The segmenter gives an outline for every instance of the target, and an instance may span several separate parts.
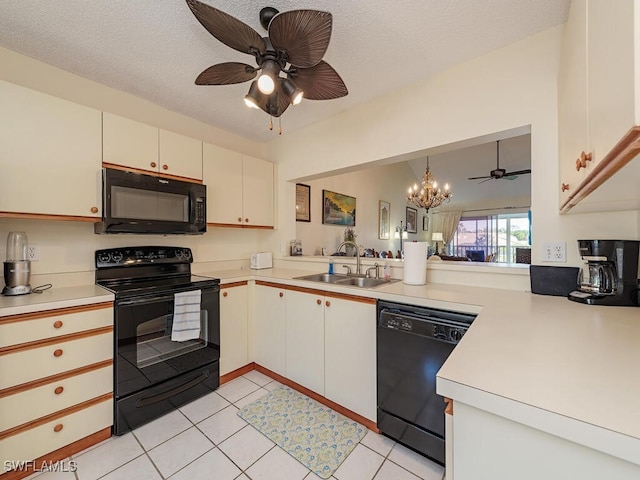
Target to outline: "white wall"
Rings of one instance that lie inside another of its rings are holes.
[[[332,254],[342,241],[345,226],[322,225],[322,189],[356,197],[356,223],[357,243],[367,248],[373,248],[377,251],[391,251],[395,254],[400,248],[400,240],[393,238],[393,230],[401,222],[405,223],[406,189],[416,181],[414,173],[406,162],[396,164],[369,168],[365,170],[327,177],[320,179],[303,182],[311,187],[311,222],[296,222],[296,238],[302,240],[303,254],[307,255],[320,254],[323,245]],[[378,208],[380,199],[391,203],[391,231],[389,240],[379,240],[378,235]],[[408,234],[408,241],[429,239],[428,232],[422,231],[422,218],[425,210],[420,210],[417,215],[418,225],[417,234]]]
[[[558,215],[559,187],[557,121],[557,79],[561,39],[563,26],[558,26],[450,69],[439,75],[350,110],[306,129],[282,136],[270,144],[273,158],[279,159],[279,194],[281,235],[284,240],[295,236],[294,187],[285,181],[315,176],[328,171],[353,170],[371,162],[406,158],[419,151],[515,128],[529,126],[531,130],[533,253],[533,263],[539,263],[542,243],[548,241],[567,241],[568,264],[577,266],[580,262],[575,245],[578,238],[616,237],[637,238],[639,234],[638,212],[622,212],[611,214]]]

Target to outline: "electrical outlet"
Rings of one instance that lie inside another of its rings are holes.
[[[29,243],[27,252],[28,260],[33,261],[39,261],[40,259],[39,245],[35,244],[30,244]]]
[[[566,262],[566,242],[548,242],[543,244],[542,261],[551,262]]]

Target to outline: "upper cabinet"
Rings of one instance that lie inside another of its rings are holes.
[[[139,170],[191,179],[202,180],[202,142],[198,140],[122,117],[104,111],[103,116],[103,163],[132,168]]]
[[[593,204],[591,208],[581,207],[578,211],[627,208],[623,204],[633,208],[634,201],[629,196],[637,196],[637,192],[618,187],[618,194],[605,205],[600,201],[590,201],[589,195],[640,152],[640,94],[640,19],[640,0],[609,2],[601,0],[573,0],[565,29],[558,86],[559,104],[558,116],[559,120],[560,202],[562,212],[567,212],[580,202]]]
[[[100,171],[102,158],[101,139],[101,112],[81,105],[6,82],[0,81],[0,179],[0,214],[11,216],[22,214],[50,215],[95,218],[101,216],[101,204]]]
[[[259,228],[274,228],[274,164],[260,159],[245,155],[206,143],[203,146],[203,182],[207,187],[207,209],[208,223],[222,226],[239,226]]]

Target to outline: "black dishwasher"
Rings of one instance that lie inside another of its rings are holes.
[[[377,424],[382,433],[444,465],[445,455],[444,437],[445,433],[444,401],[442,396],[436,394],[436,374],[475,318],[473,314],[400,304],[378,300],[377,313]]]

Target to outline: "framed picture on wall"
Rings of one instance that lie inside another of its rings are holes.
[[[386,240],[390,239],[390,203],[386,201],[380,200],[379,203],[379,239]]]
[[[406,207],[406,227],[408,233],[417,233],[417,210],[410,207]]]
[[[424,217],[423,215],[423,231],[428,231],[429,229],[429,217],[425,215]]]
[[[310,222],[310,186],[302,184],[296,184],[296,221]]]
[[[327,190],[323,190],[323,224],[328,224],[344,226],[356,226],[356,198],[338,193],[332,192]]]

